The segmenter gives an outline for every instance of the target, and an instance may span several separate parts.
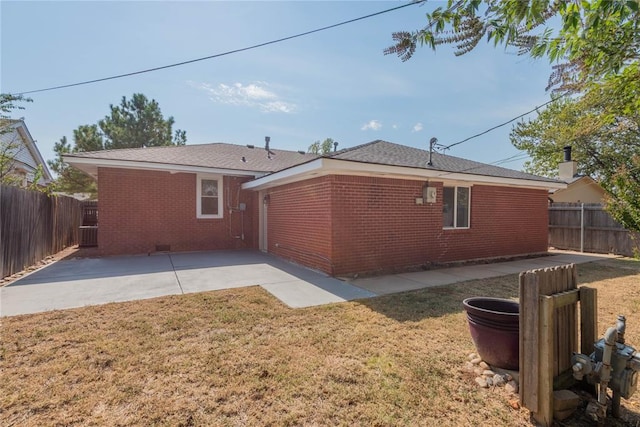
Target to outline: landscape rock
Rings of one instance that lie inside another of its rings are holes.
[[[486,362],[482,361],[479,364],[480,367],[486,370],[490,368],[488,364]]]
[[[514,380],[510,380],[505,386],[505,390],[510,393],[517,394],[519,390],[518,385]]]
[[[487,384],[487,379],[483,377],[477,377],[476,376],[475,381],[480,387],[484,388],[488,388],[489,386],[488,382]]]
[[[467,358],[469,361],[473,361],[473,360],[478,358],[478,355],[474,353],[470,353]]]
[[[476,365],[478,365],[481,361],[482,363],[482,359],[478,357],[477,357],[473,359],[472,358],[471,363],[472,363]]]
[[[493,380],[493,384],[497,386],[503,386],[507,383],[506,382],[503,376],[498,374],[495,374],[492,379]]]
[[[482,373],[483,376],[490,377],[494,377],[492,376],[496,375],[494,371],[485,369]]]

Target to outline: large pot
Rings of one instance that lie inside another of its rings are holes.
[[[506,299],[483,297],[474,297],[463,300],[463,305],[466,312],[471,335],[479,356],[487,363],[493,367],[514,370],[519,370],[519,303]]]

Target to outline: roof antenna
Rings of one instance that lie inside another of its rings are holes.
[[[438,141],[439,140],[435,137],[432,137],[429,142],[429,160],[427,164],[429,166],[433,166],[432,159],[433,148]]]

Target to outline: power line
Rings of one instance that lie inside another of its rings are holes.
[[[533,112],[538,110],[538,109],[550,104],[561,98],[566,95],[562,95],[552,99],[532,109],[509,120],[498,125],[492,127],[484,131],[466,138],[462,140],[444,147],[444,149],[448,149],[454,146],[459,145],[470,140],[486,134],[490,132],[506,125]]]
[[[405,4],[388,9],[323,27],[297,34],[261,43],[246,47],[207,56],[162,66],[101,78],[45,88],[15,93],[11,95],[24,95],[90,84],[132,76],[161,70],[176,67],[246,51],[251,50],[301,37],[363,20],[411,6],[424,3],[428,0],[416,0]],[[462,2],[458,2],[448,9],[452,11],[459,7]],[[431,21],[426,28],[430,28],[435,22]]]

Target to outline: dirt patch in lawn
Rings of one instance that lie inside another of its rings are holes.
[[[530,425],[528,410],[512,408],[503,389],[480,389],[463,367],[468,354],[474,350],[461,304],[464,298],[477,295],[517,298],[517,274],[353,302],[303,309],[290,309],[258,287],[195,294],[6,318],[2,319],[0,403],[0,424],[27,426],[54,425],[268,425],[360,425],[364,426],[417,425],[467,426],[474,425],[515,426]],[[640,347],[640,262],[611,260],[579,266],[580,283],[599,289],[599,332],[614,324],[618,312],[627,315],[627,342]],[[640,399],[635,395],[630,401],[623,401],[623,419],[611,425],[635,425],[640,419]],[[586,425],[578,417],[562,425]]]

